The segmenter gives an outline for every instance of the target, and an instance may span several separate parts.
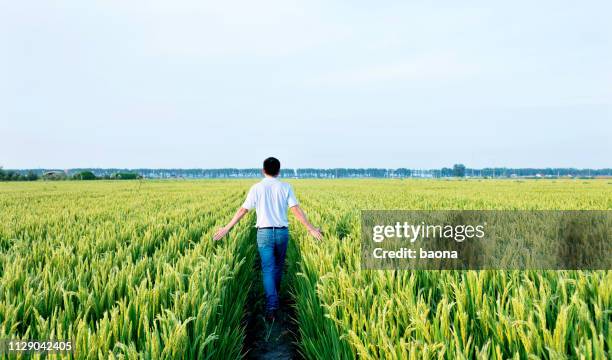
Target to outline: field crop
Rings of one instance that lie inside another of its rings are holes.
[[[470,359],[557,358],[612,359],[612,271],[377,271],[360,269],[360,240],[359,209],[419,209],[424,210],[447,209],[612,209],[612,186],[606,182],[586,181],[344,181],[339,182],[306,182],[296,184],[296,192],[302,196],[304,205],[314,222],[323,224],[327,234],[325,242],[318,243],[300,232],[296,250],[301,258],[295,282],[295,295],[301,334],[301,349],[307,358],[417,359],[426,358]]]
[[[218,359],[240,358],[244,352],[245,325],[243,319],[249,287],[262,285],[255,282],[257,259],[253,228],[255,214],[251,214],[221,242],[211,241],[213,231],[229,219],[255,180],[207,181],[44,182],[0,184],[0,339],[73,339],[76,351],[71,358]],[[307,215],[326,232],[323,241],[312,240],[292,218],[287,283],[294,298],[300,353],[307,359],[475,359],[558,359],[567,358],[612,359],[612,271],[377,271],[360,269],[360,209],[612,209],[612,185],[605,181],[559,180],[524,181],[360,180],[290,180]]]
[[[234,182],[164,183],[59,182],[24,184],[0,184],[0,338],[49,339],[70,339],[75,341],[76,358],[106,358],[113,356],[174,359],[179,358],[238,358],[242,350],[243,332],[241,320],[255,254],[252,246],[250,221],[244,222],[222,244],[210,241],[213,229],[241,203],[246,184]]]

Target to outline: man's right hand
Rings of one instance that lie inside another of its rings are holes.
[[[308,230],[311,236],[318,240],[321,240],[323,236],[321,230],[321,229],[312,227],[314,228],[312,228]]]
[[[229,231],[230,230],[226,227],[221,227],[223,228],[218,229],[214,235],[213,236],[213,240],[217,241],[224,237]]]

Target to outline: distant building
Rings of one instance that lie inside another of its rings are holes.
[[[62,180],[67,178],[67,172],[58,170],[50,170],[52,171],[47,171],[43,172],[43,179],[48,180]]]

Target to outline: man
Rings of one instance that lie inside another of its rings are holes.
[[[274,319],[274,314],[280,305],[278,296],[289,236],[287,213],[289,209],[306,228],[310,234],[318,240],[322,238],[321,231],[310,223],[298,203],[290,184],[277,180],[280,171],[280,161],[272,156],[263,161],[263,171],[264,179],[251,187],[245,201],[228,224],[217,231],[212,239],[218,240],[225,236],[236,223],[250,210],[255,208],[257,216],[256,226],[257,230],[257,243],[262,265],[263,285],[266,298],[266,317],[269,321]]]

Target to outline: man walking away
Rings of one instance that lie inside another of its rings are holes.
[[[257,216],[256,226],[257,230],[257,243],[261,261],[263,280],[263,285],[266,298],[266,319],[273,320],[275,312],[279,306],[279,291],[289,235],[287,213],[289,209],[306,228],[310,234],[318,240],[322,238],[321,231],[310,223],[298,203],[290,184],[277,180],[280,171],[280,161],[272,156],[263,161],[263,171],[264,179],[251,187],[245,201],[228,224],[217,231],[212,239],[218,240],[225,236],[236,223],[250,210],[255,208]]]

